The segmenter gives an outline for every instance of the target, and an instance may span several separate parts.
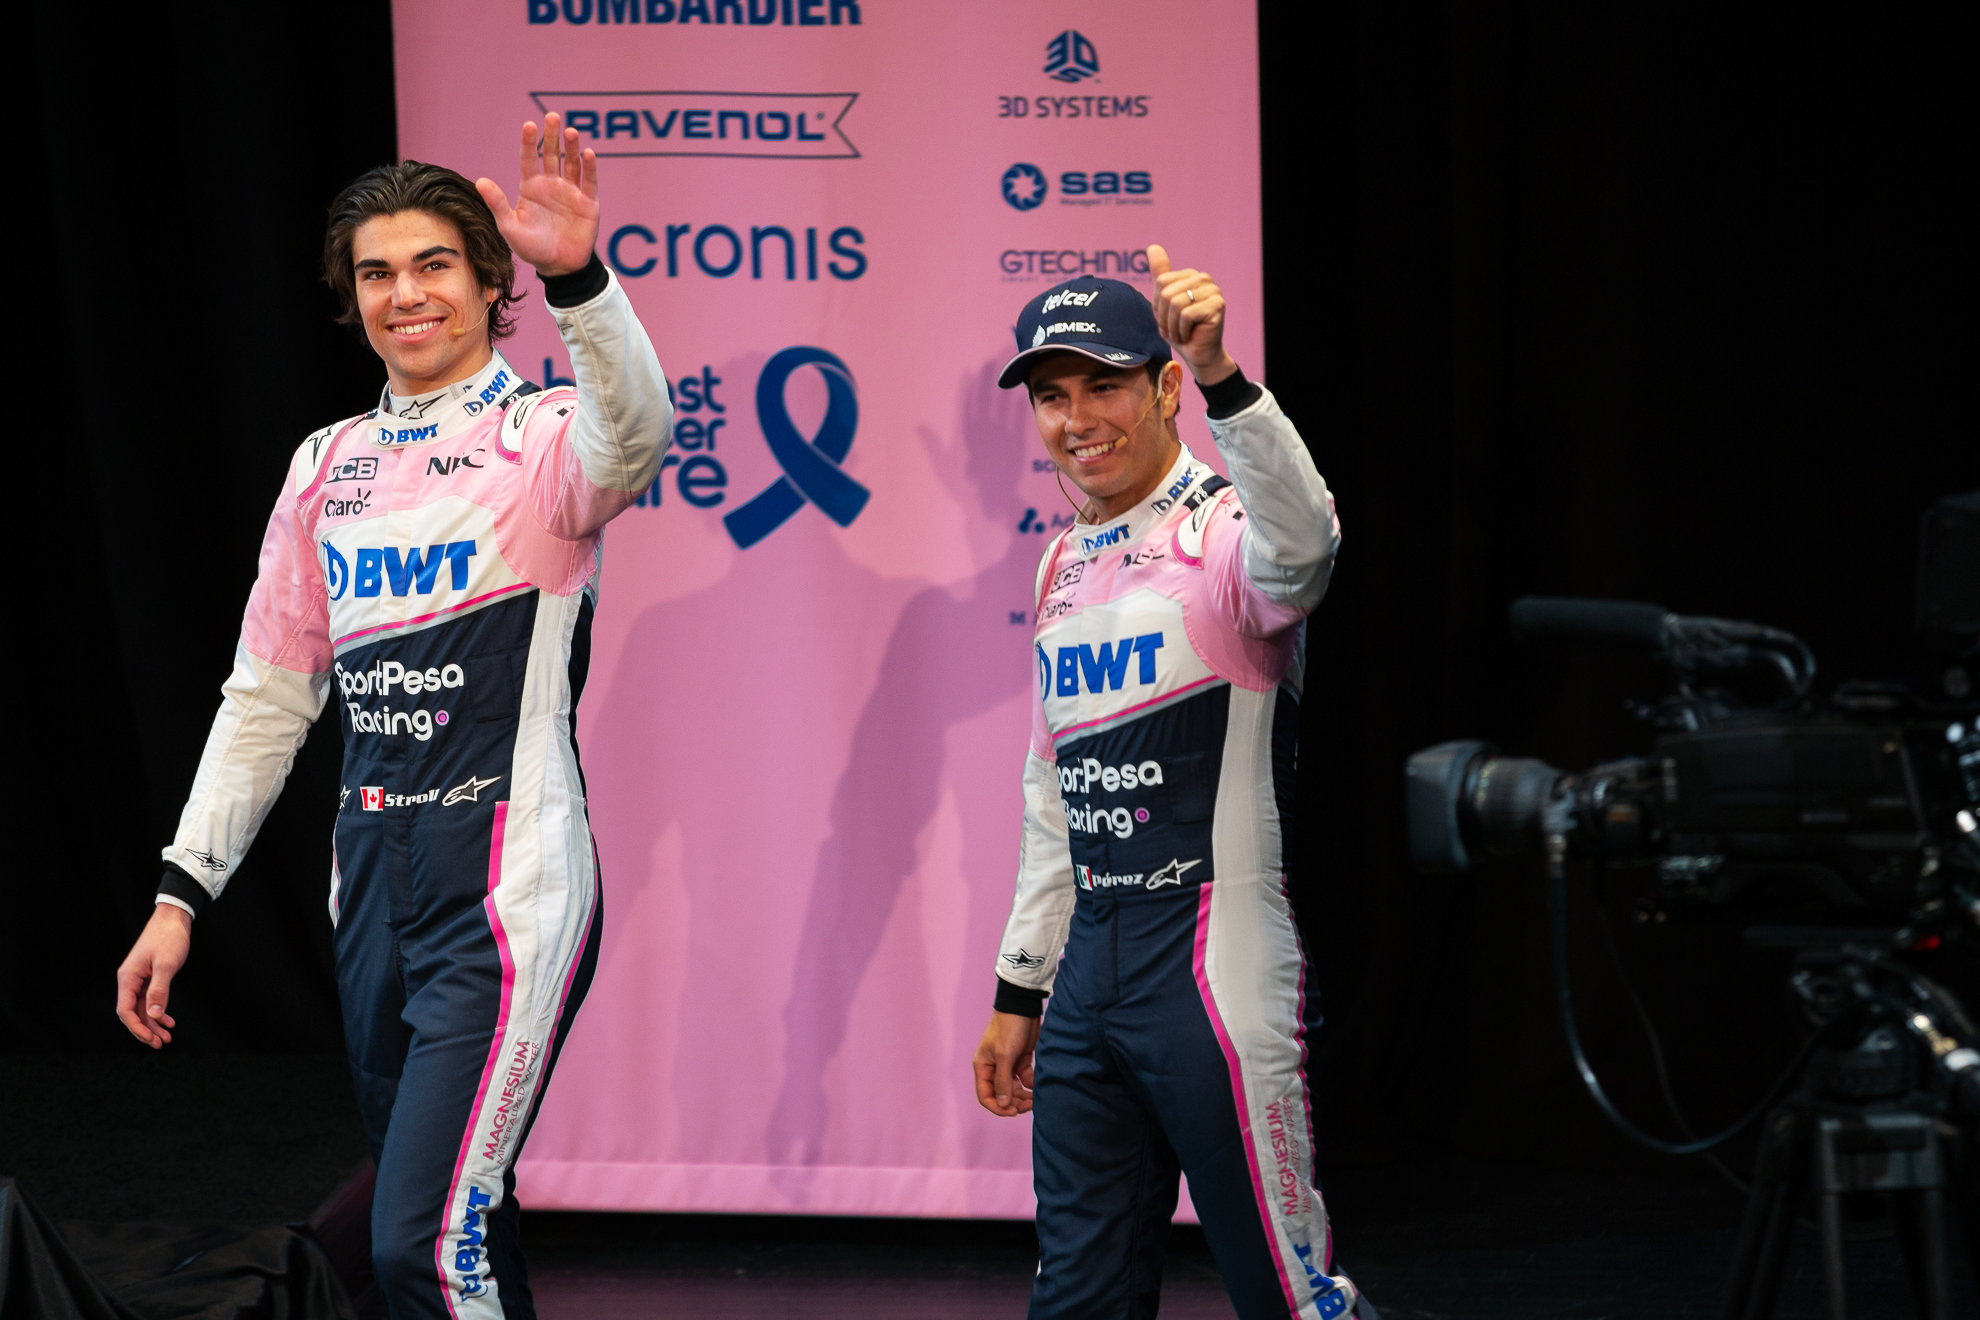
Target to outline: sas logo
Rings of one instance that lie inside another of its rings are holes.
[[[1152,173],[1144,170],[1068,170],[1058,175],[1061,206],[1152,205]],[[1021,162],[1012,166],[1003,174],[1001,184],[1004,200],[1018,211],[1029,211],[1042,206],[1050,190],[1045,172],[1037,165]]]
[[[599,156],[642,157],[740,157],[782,159],[852,159],[861,155],[840,126],[859,94],[655,91],[651,92],[542,92],[530,93],[537,106],[546,113],[557,111]]]
[[[1097,51],[1091,42],[1076,30],[1069,29],[1052,38],[1046,45],[1046,61],[1043,71],[1047,76],[1065,83],[1076,83],[1097,75],[1100,69]]]
[[[1109,689],[1119,692],[1125,683],[1130,659],[1138,657],[1137,681],[1140,686],[1156,683],[1156,652],[1164,646],[1164,635],[1159,632],[1102,644],[1096,650],[1090,643],[1056,648],[1055,695],[1062,697],[1077,697],[1082,690],[1095,695]]]
[[[1020,211],[1029,211],[1041,206],[1045,200],[1049,190],[1045,173],[1035,165],[1021,162],[1012,165],[1001,177],[1002,198],[1012,207]]]
[[[357,598],[378,597],[388,583],[392,595],[402,597],[415,588],[421,594],[430,594],[436,589],[439,568],[443,559],[450,565],[450,589],[463,591],[468,585],[469,559],[476,554],[476,542],[470,540],[426,547],[423,553],[419,547],[358,548],[355,575],[345,557],[331,543],[325,542],[326,580],[331,600],[342,599],[348,587]]]

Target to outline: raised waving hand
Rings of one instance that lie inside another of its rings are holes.
[[[499,227],[515,254],[545,277],[572,274],[589,264],[598,236],[600,210],[597,200],[597,167],[595,151],[579,146],[579,132],[562,126],[560,115],[552,111],[545,118],[540,140],[537,124],[526,121],[521,134],[521,180],[514,208],[500,186],[485,177],[476,180],[477,189],[493,211]]]

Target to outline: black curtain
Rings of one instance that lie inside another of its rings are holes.
[[[237,3],[161,6],[36,5],[24,124],[17,238],[17,319],[31,326],[15,461],[25,465],[16,560],[30,602],[15,643],[25,672],[13,726],[18,791],[9,797],[9,832],[18,842],[0,933],[0,1047],[51,1050],[138,1049],[111,1015],[114,969],[150,913],[162,846],[173,834],[232,656],[264,529],[293,447],[315,427],[370,406],[383,379],[374,354],[337,325],[319,257],[327,204],[343,183],[394,154],[392,32],[386,0],[295,9]],[[249,859],[199,925],[194,958],[172,992],[180,1050],[341,1051],[326,906],[341,740],[328,720],[313,732]]]
[[[1293,862],[1296,898],[1329,1018],[1316,1057],[1324,1156],[1381,1161],[1430,1147],[1598,1164],[1633,1159],[1578,1092],[1554,1023],[1538,874],[1509,864],[1461,881],[1415,879],[1404,864],[1400,766],[1412,749],[1469,734],[1573,768],[1644,747],[1623,700],[1657,693],[1658,674],[1627,656],[1518,647],[1503,627],[1505,604],[1526,591],[1626,597],[1789,628],[1816,647],[1827,680],[1915,671],[1909,620],[1917,516],[1936,496],[1980,482],[1971,403],[1973,271],[1960,186],[1974,156],[1969,32],[1955,17],[1818,6],[1773,14],[1636,4],[1266,3],[1260,4],[1268,362],[1257,365],[1306,434],[1339,498],[1347,539],[1331,593],[1313,622]],[[261,5],[120,11],[39,5],[25,150],[41,170],[21,316],[30,320],[20,549],[54,625],[22,629],[12,829],[17,848],[0,935],[0,1046],[44,1050],[135,1049],[109,1015],[112,970],[149,911],[158,848],[174,826],[227,666],[270,502],[295,439],[370,402],[380,377],[371,353],[335,327],[317,268],[323,209],[339,185],[393,153],[390,9],[376,2],[311,9],[308,25]],[[1644,1044],[1600,944],[1599,909],[1664,1036],[1678,1090],[1701,1125],[1733,1116],[1785,1058],[1799,1031],[1780,988],[1784,966],[1707,923],[1637,925],[1627,879],[1578,885],[1574,940],[1590,1050],[1624,1104],[1659,1123]],[[340,1045],[323,907],[339,741],[327,726],[314,735],[228,899],[201,919],[196,956],[175,993],[185,1050],[322,1050]],[[1175,159],[1167,187],[1220,188],[1217,162]]]

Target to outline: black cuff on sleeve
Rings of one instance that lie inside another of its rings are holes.
[[[1240,367],[1228,377],[1212,385],[1198,387],[1207,404],[1209,418],[1220,420],[1234,415],[1249,407],[1262,396],[1262,387],[1246,379]]]
[[[166,864],[158,890],[158,894],[183,901],[193,908],[195,916],[201,915],[212,901],[212,897],[202,885],[181,869],[171,864]]]
[[[576,272],[561,276],[542,276],[546,300],[552,307],[574,307],[595,298],[607,288],[608,278],[604,264],[594,251],[587,266]]]
[[[1042,1017],[1044,1002],[1048,995],[1045,991],[1013,984],[998,977],[994,1007],[996,1012],[1034,1018]]]

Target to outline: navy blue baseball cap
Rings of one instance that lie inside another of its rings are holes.
[[[1014,328],[1018,352],[1003,368],[997,384],[1006,389],[1025,383],[1032,361],[1053,351],[1073,351],[1112,366],[1132,367],[1154,360],[1171,361],[1170,348],[1160,335],[1147,297],[1123,281],[1097,277],[1082,277],[1057,285],[1026,304]]]

